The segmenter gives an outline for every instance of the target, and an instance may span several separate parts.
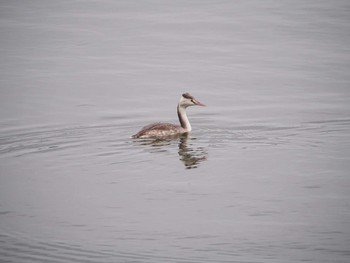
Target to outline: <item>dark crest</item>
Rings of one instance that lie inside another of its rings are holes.
[[[181,95],[184,96],[182,97],[189,99],[194,99],[194,97],[188,93],[185,93]]]

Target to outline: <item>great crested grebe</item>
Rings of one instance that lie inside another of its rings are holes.
[[[181,126],[168,123],[156,123],[143,127],[141,131],[132,136],[132,138],[149,138],[169,136],[190,132],[192,129],[189,121],[186,114],[186,108],[190,106],[204,106],[206,105],[196,100],[193,96],[188,93],[184,93],[181,97],[179,102],[177,106],[177,112],[179,120]]]

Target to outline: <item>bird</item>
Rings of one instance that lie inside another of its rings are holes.
[[[184,93],[181,97],[177,106],[177,113],[180,124],[181,125],[177,125],[169,123],[155,123],[148,125],[144,127],[131,138],[160,138],[170,136],[178,135],[190,132],[192,129],[191,125],[186,114],[187,107],[192,106],[207,106],[195,99],[192,95],[188,93]]]

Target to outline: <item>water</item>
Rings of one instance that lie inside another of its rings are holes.
[[[0,2],[0,88],[0,262],[241,262],[348,262],[350,254],[350,176],[350,52],[349,1],[109,1],[32,1],[28,2],[4,1]],[[194,131],[189,135],[170,140],[134,140],[130,137],[143,126],[156,121],[176,122],[176,105],[182,93],[187,91],[209,106],[188,109],[188,114]]]

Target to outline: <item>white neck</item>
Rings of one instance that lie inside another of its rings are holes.
[[[186,108],[180,106],[180,103],[177,108],[177,110],[179,121],[181,125],[181,127],[185,129],[187,131],[185,132],[190,132],[192,130],[191,125],[187,117],[186,112]]]

